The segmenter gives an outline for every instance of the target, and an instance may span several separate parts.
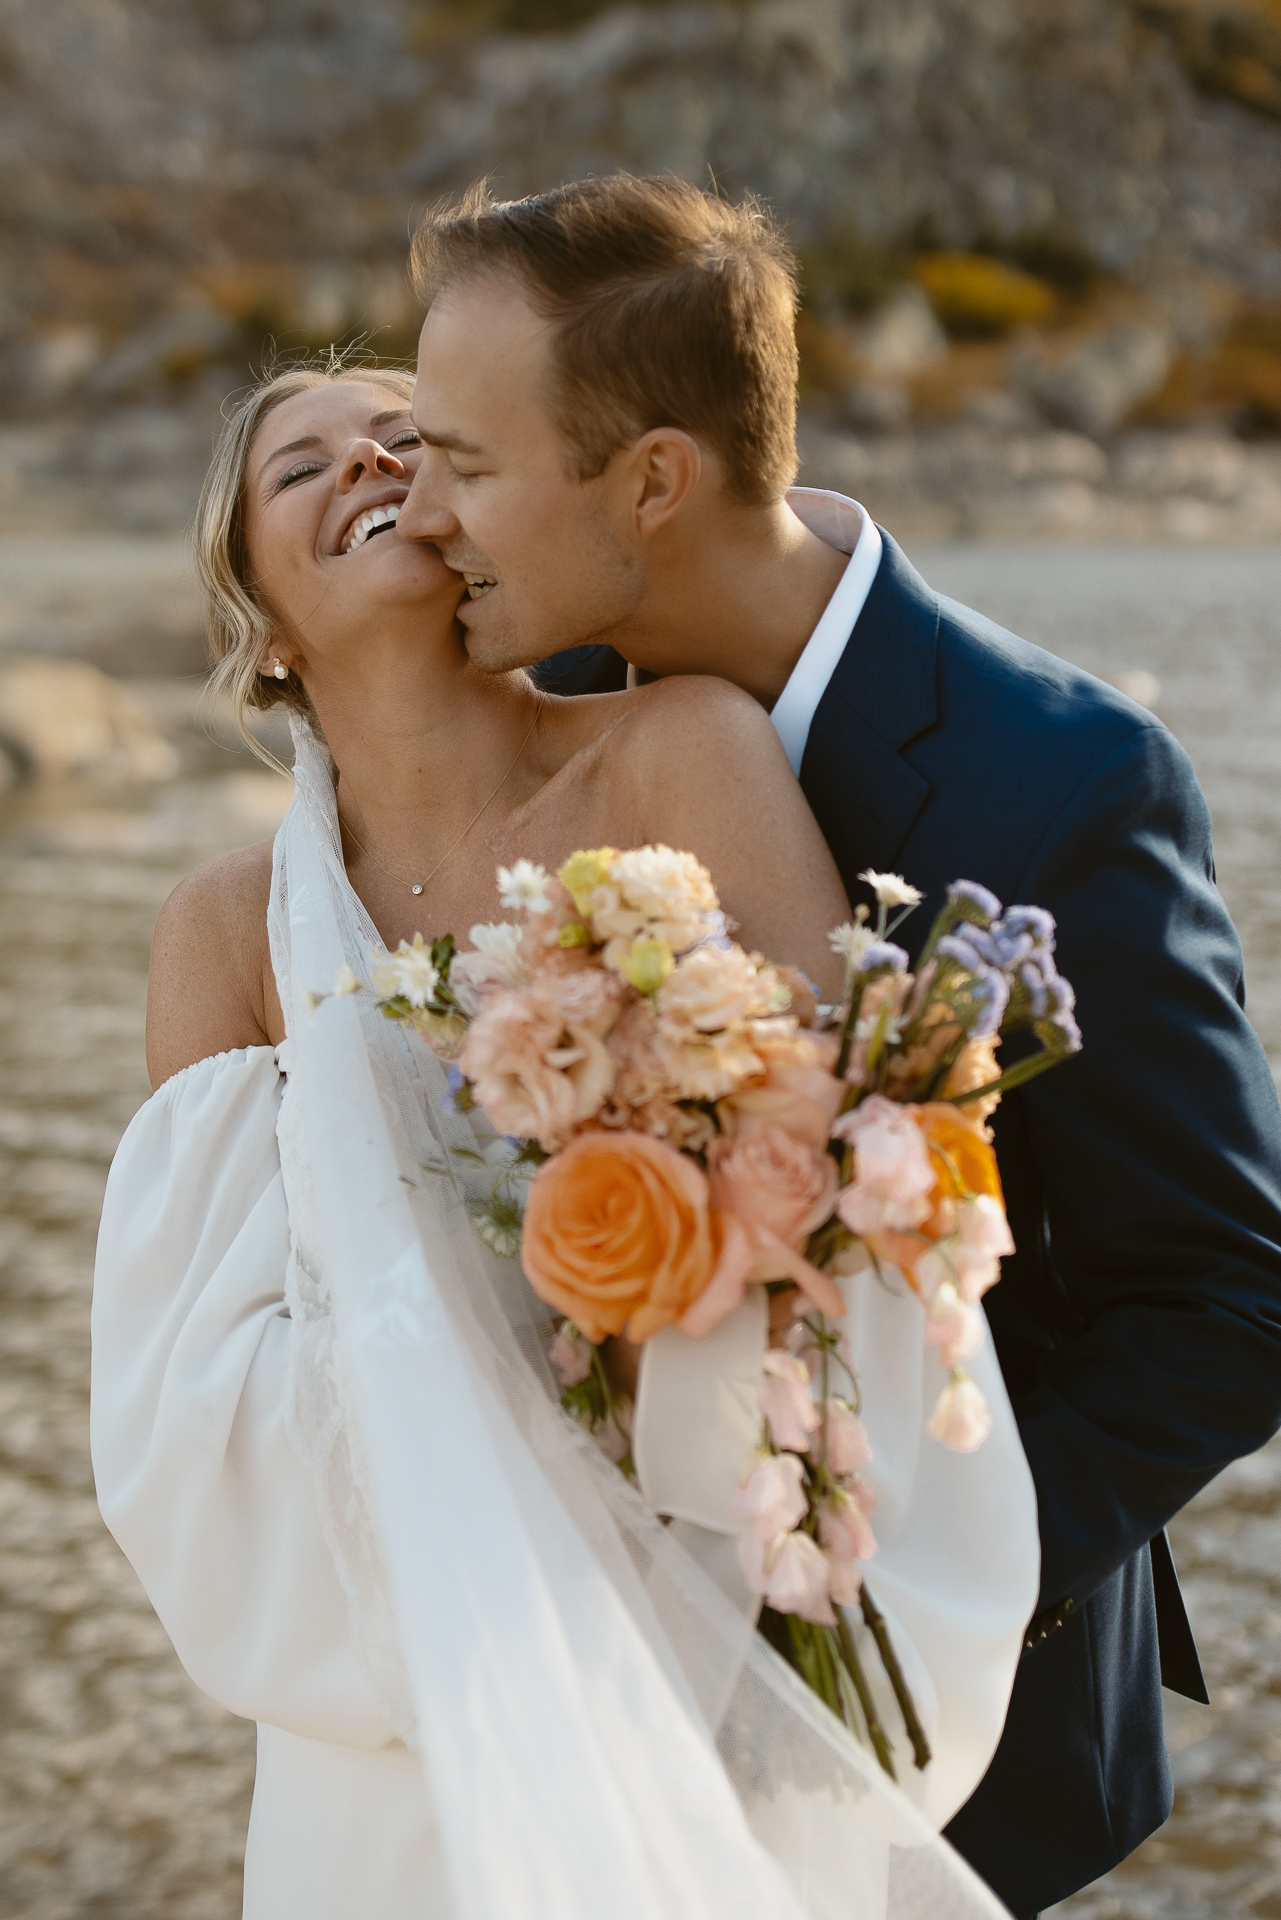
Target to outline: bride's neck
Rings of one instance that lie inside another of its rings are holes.
[[[487,677],[463,661],[443,668],[423,650],[389,669],[372,665],[307,686],[339,774],[339,809],[344,822],[375,854],[389,860],[430,849],[451,834],[481,806],[515,758],[536,714],[539,697],[523,673]]]

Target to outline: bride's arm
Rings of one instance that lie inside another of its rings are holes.
[[[660,842],[694,852],[709,870],[739,942],[776,963],[800,966],[830,999],[840,990],[842,963],[830,947],[828,932],[851,915],[839,873],[766,712],[748,695],[728,683],[701,675],[663,680],[644,690],[628,720],[625,749],[617,757],[636,827],[634,843]]]
[[[154,934],[149,977],[146,1038],[148,1071],[153,1090],[194,1062],[238,1048],[279,1044],[285,1031],[270,964],[267,929],[272,850],[267,843],[231,853],[197,868],[178,885],[161,910]]]

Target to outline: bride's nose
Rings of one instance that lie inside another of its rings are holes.
[[[351,443],[341,464],[337,484],[339,492],[349,492],[363,480],[372,477],[403,478],[405,470],[404,464],[377,441],[371,438],[358,438]]]

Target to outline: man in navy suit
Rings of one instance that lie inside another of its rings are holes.
[[[947,1834],[1018,1916],[1034,1915],[1112,1867],[1168,1816],[1172,1789],[1162,1730],[1161,1685],[1207,1697],[1165,1536],[1165,1523],[1215,1474],[1281,1425],[1281,1115],[1267,1064],[1244,1015],[1240,947],[1214,882],[1209,816],[1185,753],[1150,712],[933,591],[854,501],[794,488],[795,366],[791,256],[759,208],[732,208],[680,184],[613,177],[499,207],[480,196],[427,222],[415,246],[421,289],[429,299],[413,414],[428,450],[398,522],[402,537],[433,541],[470,584],[460,616],[469,657],[487,672],[537,664],[545,688],[573,693],[619,688],[627,673],[711,672],[735,681],[767,706],[855,901],[862,869],[901,870],[927,897],[915,923],[926,929],[949,881],[962,876],[1057,916],[1061,970],[1075,986],[1085,1051],[1004,1100],[995,1123],[1015,1253],[985,1305],[1038,1493],[1043,1585],[993,1765]]]

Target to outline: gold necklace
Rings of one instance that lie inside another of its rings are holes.
[[[514,771],[535,728],[546,696],[540,693],[534,716],[513,760],[500,780],[461,832],[422,881],[411,882],[393,873],[377,860],[355,833],[348,822],[340,819],[340,824],[361,852],[381,871],[399,884],[406,885],[413,896],[421,895],[427,885],[465,838]]]

